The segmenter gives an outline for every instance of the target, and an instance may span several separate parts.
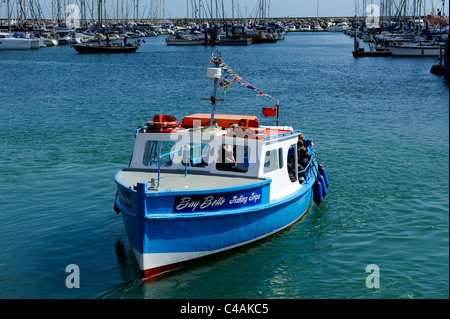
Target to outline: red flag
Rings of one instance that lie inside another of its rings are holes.
[[[276,116],[277,114],[277,106],[275,106],[271,108],[263,108],[262,113],[263,111],[264,116],[267,117]]]

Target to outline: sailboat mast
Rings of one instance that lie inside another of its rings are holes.
[[[98,0],[98,43],[100,46],[100,41],[101,41],[100,37],[101,21],[101,0]]]
[[[7,8],[8,24],[8,31],[10,34],[11,30],[11,23],[10,19],[11,19],[10,15],[10,11],[9,0],[7,0]]]

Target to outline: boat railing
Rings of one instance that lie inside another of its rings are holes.
[[[292,131],[281,133],[280,134],[272,135],[265,137],[265,141],[269,141],[282,138],[285,137],[295,134],[297,134],[301,133],[301,130],[296,130]]]
[[[306,173],[304,174],[305,178],[305,182],[308,183],[310,175],[310,169],[312,161],[312,157],[308,164],[303,170],[299,171],[298,170],[298,175],[299,177],[302,173]]]
[[[185,177],[187,174],[187,170],[189,158],[189,152],[188,148],[182,148],[175,151],[173,151],[160,155],[158,159],[158,175],[157,186],[160,186],[161,167],[162,158],[174,154],[181,152],[186,151],[185,155],[185,159],[184,163],[185,167]]]
[[[187,176],[187,171],[188,163],[190,162],[190,158],[191,152],[193,149],[200,148],[200,150],[202,145],[192,145],[194,146],[182,148],[174,151],[173,151],[160,155],[158,159],[158,175],[157,186],[160,186],[160,180],[161,170],[162,158],[165,157],[170,156],[170,155],[185,151],[185,157],[184,161],[185,171],[185,176]]]
[[[297,172],[299,177],[303,172],[305,177],[305,182],[308,183],[311,176],[311,172],[314,176],[314,180],[315,180],[318,174],[318,170],[315,164],[317,163],[317,160],[314,152],[312,152],[311,157],[307,165],[303,170]]]

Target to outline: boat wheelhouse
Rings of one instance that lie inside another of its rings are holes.
[[[315,156],[313,141],[302,136],[301,131],[287,126],[261,126],[256,116],[216,114],[195,114],[184,117],[181,122],[171,115],[158,115],[136,131],[134,151],[129,166],[118,172],[115,177],[117,188],[115,211],[122,214],[127,235],[143,276],[147,278],[178,268],[191,261],[244,245],[269,236],[290,226],[304,215],[314,200],[319,204],[325,194],[328,181],[325,171]]]

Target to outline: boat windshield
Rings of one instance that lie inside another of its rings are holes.
[[[248,172],[251,159],[251,147],[246,143],[243,145],[230,140],[230,143],[223,141],[218,144],[205,142],[180,144],[173,141],[168,141],[148,140],[145,143],[142,159],[142,165],[148,167],[155,168],[162,167],[178,168],[186,166],[186,160],[189,167],[202,168],[214,167],[219,171],[224,171],[244,173]]]
[[[158,163],[161,156],[161,166],[171,166],[173,162],[172,160],[173,156],[172,152],[175,144],[175,142],[169,141],[154,141],[150,140],[146,142],[144,151],[143,162],[142,164],[145,166],[154,167],[158,167],[159,163]],[[169,154],[165,156],[163,155],[169,153]]]

